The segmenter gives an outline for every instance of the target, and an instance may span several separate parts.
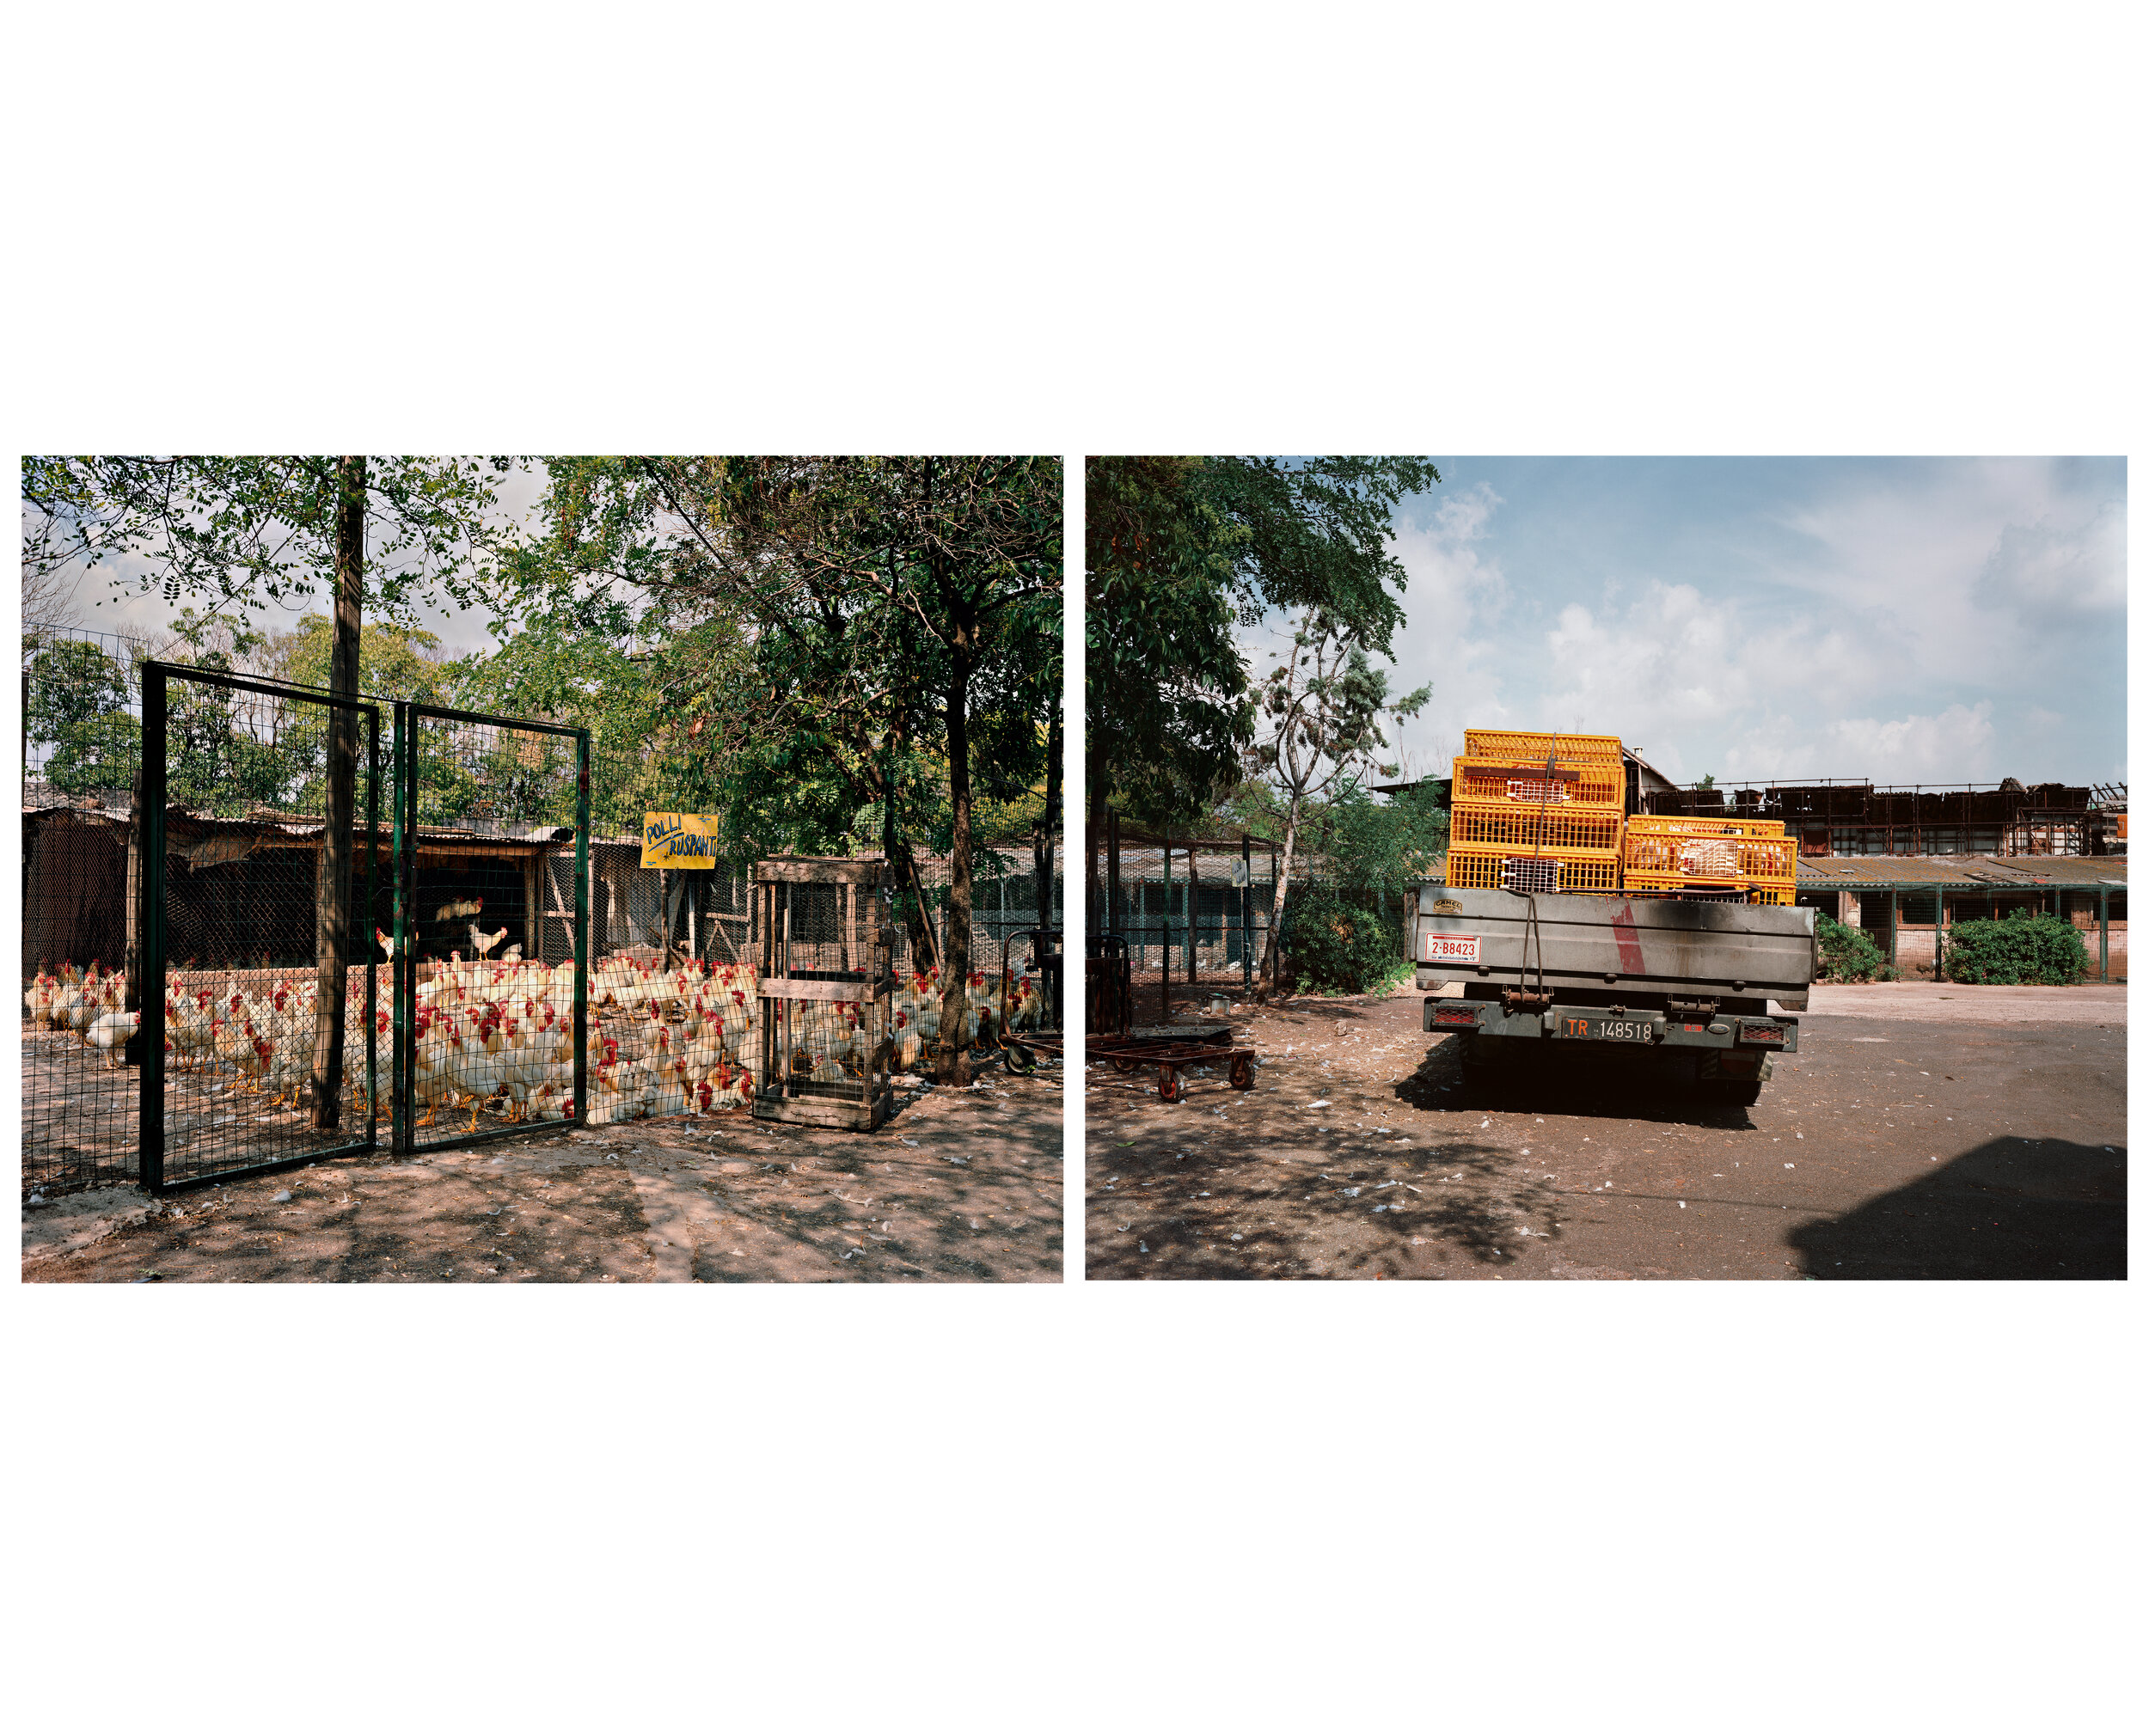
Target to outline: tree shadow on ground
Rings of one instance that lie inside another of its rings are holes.
[[[1171,1152],[1117,1155],[1093,1184],[1088,1208],[1087,1274],[1093,1279],[1236,1280],[1402,1275],[1425,1268],[1424,1249],[1436,1246],[1488,1265],[1504,1264],[1521,1233],[1558,1240],[1555,1192],[1537,1175],[1519,1173],[1515,1152],[1465,1140],[1383,1152],[1338,1134],[1300,1142],[1317,1153],[1280,1166],[1258,1149],[1234,1157],[1177,1159]],[[1332,1141],[1333,1157],[1319,1153]]]
[[[1907,1185],[1877,1196],[1840,1215],[1802,1226],[1785,1239],[1803,1258],[1805,1275],[1818,1279],[2123,1279],[2127,1276],[2126,1150],[2008,1136],[1977,1146]]]

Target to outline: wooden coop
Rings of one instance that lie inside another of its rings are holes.
[[[755,1073],[754,1117],[872,1131],[892,1112],[893,932],[890,900],[891,874],[884,863],[846,859],[774,858],[756,865],[753,889],[760,953],[759,1066]]]

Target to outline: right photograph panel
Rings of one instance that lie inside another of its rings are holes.
[[[2126,1276],[2126,467],[2124,458],[1504,458],[1094,455],[1085,462],[1087,1275],[1091,1279],[2117,1279]]]

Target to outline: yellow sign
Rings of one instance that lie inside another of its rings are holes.
[[[717,853],[719,819],[718,815],[645,812],[640,866],[668,868],[707,868],[713,866]]]

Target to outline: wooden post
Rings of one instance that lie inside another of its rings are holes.
[[[527,961],[542,962],[543,956],[540,931],[539,856],[533,853],[524,858],[523,877],[525,896],[524,955]]]

